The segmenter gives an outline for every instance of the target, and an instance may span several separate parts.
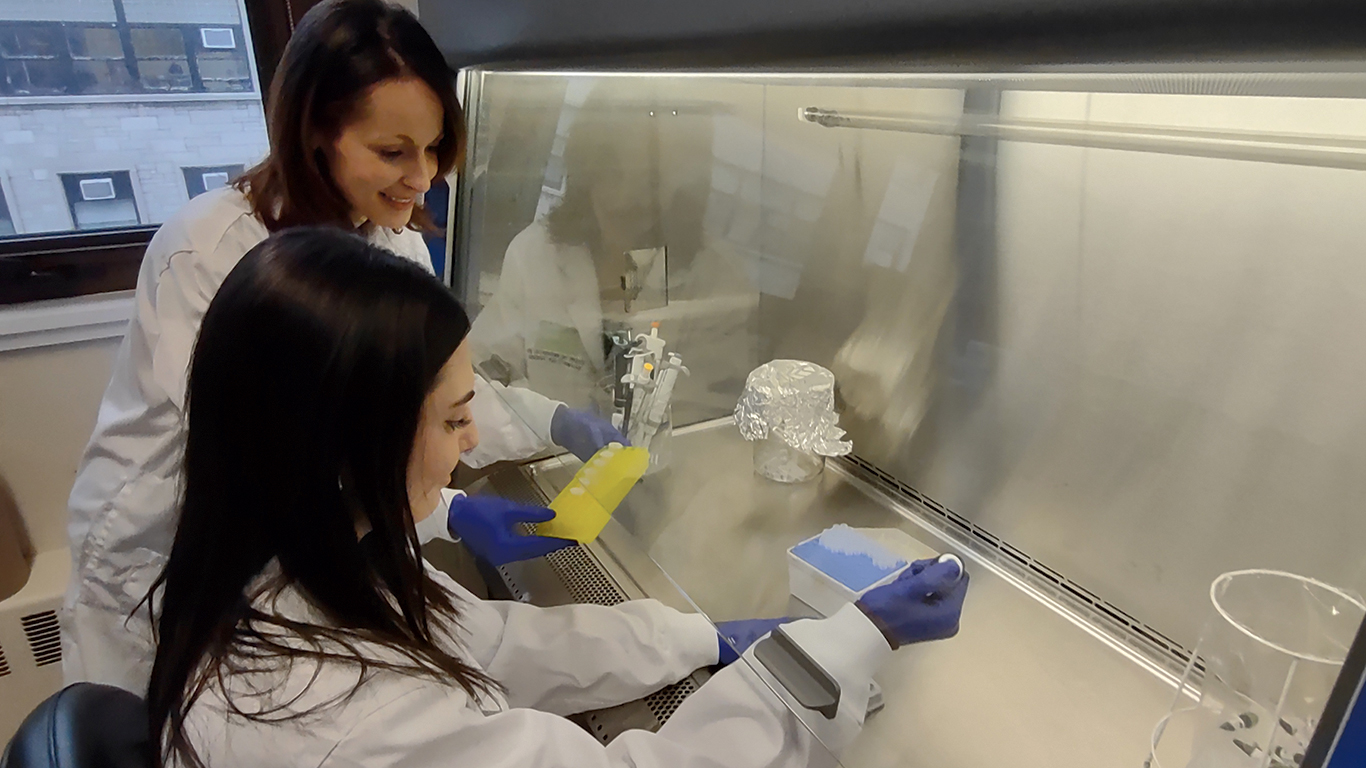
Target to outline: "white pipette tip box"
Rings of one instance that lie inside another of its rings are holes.
[[[893,581],[915,560],[937,558],[939,553],[898,529],[857,529],[841,524],[826,530],[819,535],[803,541],[789,549],[789,589],[791,595],[824,616],[831,616],[847,603],[854,602],[870,590]]]

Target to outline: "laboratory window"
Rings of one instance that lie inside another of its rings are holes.
[[[140,221],[129,172],[125,171],[109,171],[96,173],[74,174],[60,174],[75,230],[96,230],[138,225]]]
[[[263,157],[269,146],[259,77],[269,81],[294,25],[317,0],[79,0],[37,0],[17,4],[0,0],[0,143],[4,157],[4,189],[0,211],[0,305],[133,289],[146,244],[158,226],[192,197],[225,184]],[[71,11],[76,5],[104,8],[90,13]]]
[[[193,198],[208,191],[227,186],[244,172],[244,164],[234,165],[193,167],[182,168],[189,197]]]

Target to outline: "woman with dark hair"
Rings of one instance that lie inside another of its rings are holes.
[[[231,187],[198,196],[160,228],[145,254],[137,289],[136,310],[122,346],[71,495],[69,534],[75,569],[63,610],[63,663],[67,682],[90,680],[143,691],[151,661],[150,629],[144,617],[130,616],[164,560],[174,533],[175,474],[184,440],[182,418],[188,358],[202,315],[224,278],[246,252],[272,232],[295,225],[326,225],[353,232],[431,270],[420,229],[430,220],[421,202],[433,179],[447,175],[461,160],[466,135],[451,73],[433,41],[410,12],[378,0],[327,0],[307,12],[286,48],[269,94],[270,154]],[[526,389],[506,389],[477,379],[483,444],[465,458],[473,466],[532,455],[555,442],[583,458],[619,436],[609,425]],[[566,545],[562,540],[514,536],[516,522],[546,517],[547,512],[491,499],[460,501],[434,532],[461,534],[473,552],[495,564],[537,556]]]
[[[470,323],[458,302],[431,275],[351,235],[331,229],[297,229],[273,235],[246,254],[224,281],[203,319],[189,375],[180,519],[171,554],[150,598],[156,618],[157,646],[148,695],[152,741],[161,747],[161,765],[192,766],[635,766],[809,766],[846,745],[864,721],[873,671],[901,644],[954,635],[968,581],[952,564],[920,563],[918,569],[826,619],[790,623],[784,634],[840,687],[837,709],[820,715],[773,691],[785,690],[756,663],[730,665],[691,696],[658,733],[632,730],[606,746],[561,715],[628,702],[745,650],[720,642],[707,618],[677,612],[653,601],[540,608],[516,602],[480,601],[421,559],[415,525],[426,517],[460,455],[479,443],[471,407],[479,398],[466,341]]]

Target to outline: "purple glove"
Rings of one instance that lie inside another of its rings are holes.
[[[949,638],[957,634],[969,577],[959,564],[952,561],[941,562],[931,559],[914,562],[892,583],[871,590],[859,600],[858,606],[879,627],[893,649],[908,644]]]
[[[472,553],[496,566],[537,558],[574,545],[572,540],[521,534],[516,526],[520,523],[537,523],[550,521],[556,513],[546,508],[523,505],[495,496],[460,496],[452,500],[447,522],[451,534],[460,538]]]
[[[716,625],[719,637],[719,664],[728,665],[736,661],[752,645],[764,636],[783,624],[793,621],[791,617],[776,619],[757,619],[722,622]]]
[[[567,449],[582,461],[588,461],[597,451],[613,442],[629,446],[629,441],[609,422],[594,414],[584,411],[574,410],[560,404],[553,415],[551,425],[551,439],[557,445]]]

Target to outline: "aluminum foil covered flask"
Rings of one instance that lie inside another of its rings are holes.
[[[810,362],[794,360],[775,360],[750,372],[734,414],[737,425],[744,439],[754,442],[754,466],[757,473],[772,480],[789,483],[802,482],[815,478],[823,470],[825,457],[843,455],[851,451],[852,443],[841,439],[845,433],[838,426],[838,417],[834,410],[834,376],[828,369]]]

